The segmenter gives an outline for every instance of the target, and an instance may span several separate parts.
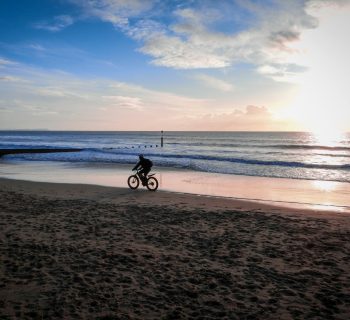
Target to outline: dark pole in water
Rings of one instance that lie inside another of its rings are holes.
[[[163,129],[161,132],[161,147],[163,147]]]

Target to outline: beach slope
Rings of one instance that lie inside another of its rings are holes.
[[[125,189],[84,185],[40,183],[0,179],[0,260],[0,314],[2,318],[103,319],[350,319],[350,215],[343,213],[300,211],[226,199],[162,192],[132,191]]]

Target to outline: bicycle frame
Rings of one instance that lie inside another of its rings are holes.
[[[136,174],[142,181],[141,174],[141,169],[137,169]],[[146,179],[155,175],[155,173],[151,173],[153,174],[147,174],[146,178],[145,176]]]

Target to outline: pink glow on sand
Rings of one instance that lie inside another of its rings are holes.
[[[165,191],[231,198],[271,203],[278,206],[350,212],[350,184],[337,182],[256,177],[209,173],[180,170],[157,168],[156,175],[159,181],[159,191]],[[83,164],[71,165],[60,163],[36,162],[28,163],[1,163],[0,168],[0,177],[23,180],[47,182],[89,184],[127,188],[127,179],[131,172],[131,165],[88,165]]]

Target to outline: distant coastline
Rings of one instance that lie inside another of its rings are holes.
[[[42,129],[38,128],[40,129],[0,129],[0,131],[22,131],[26,132],[37,131],[52,131],[49,129]]]
[[[34,153],[49,153],[68,152],[78,152],[82,150],[83,149],[67,149],[57,148],[53,148],[29,149],[31,148],[24,149],[18,148],[20,149],[0,149],[0,157],[5,155],[14,154]]]

